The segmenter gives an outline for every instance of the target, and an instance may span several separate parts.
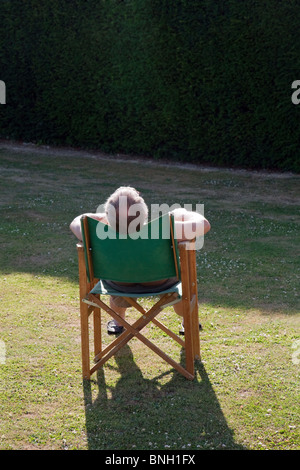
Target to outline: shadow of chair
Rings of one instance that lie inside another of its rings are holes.
[[[115,450],[164,450],[169,449],[184,450],[221,449],[240,450],[245,448],[234,441],[234,435],[227,422],[203,364],[198,361],[195,370],[195,378],[194,382],[188,382],[173,369],[153,379],[145,379],[135,361],[131,350],[127,344],[115,357],[114,367],[109,363],[98,371],[94,380],[88,381],[83,380],[83,386],[86,415],[86,428],[88,445],[88,449]],[[107,385],[106,378],[111,372],[111,368],[115,368],[114,372],[119,374],[119,378],[113,386]]]

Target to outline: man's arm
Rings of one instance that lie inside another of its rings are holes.
[[[195,212],[189,211],[185,209],[176,209],[173,211],[175,222],[176,237],[178,241],[191,240],[197,237],[205,235],[211,228],[210,224],[206,218],[200,214]]]
[[[70,229],[79,240],[82,241],[81,227],[81,223],[80,221],[82,216],[87,216],[103,222],[103,223],[107,223],[106,217],[105,213],[86,213],[78,216],[74,218],[70,225]]]

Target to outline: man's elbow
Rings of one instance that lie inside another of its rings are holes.
[[[69,228],[72,232],[73,233],[75,233],[76,227],[75,221],[74,220],[70,223]]]
[[[81,241],[82,241],[81,229],[80,224],[75,218],[71,223],[69,227],[72,233]]]
[[[205,219],[204,222],[204,234],[205,234],[210,231],[211,227],[210,222],[209,224],[208,220]]]

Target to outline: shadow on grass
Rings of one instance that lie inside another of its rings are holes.
[[[89,450],[172,450],[236,449],[246,449],[234,441],[233,431],[229,428],[204,366],[199,360],[196,364],[196,377],[192,383],[173,370],[153,379],[144,378],[141,371],[134,361],[130,347],[126,345],[115,357],[117,368],[120,377],[115,386],[111,387],[106,383],[105,374],[105,369],[99,369],[95,380],[84,381],[83,386],[86,415],[86,429]],[[97,397],[93,400],[93,389],[95,384],[97,389]],[[166,375],[171,375],[170,380],[166,383]]]

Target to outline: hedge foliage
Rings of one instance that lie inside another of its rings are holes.
[[[25,0],[1,0],[0,48],[1,80],[5,81],[7,90],[6,105],[0,105],[1,121],[0,136],[43,143],[61,144],[102,149],[109,152],[133,153],[220,165],[299,171],[299,137],[300,107],[291,103],[292,82],[300,78],[300,9],[298,0]]]

